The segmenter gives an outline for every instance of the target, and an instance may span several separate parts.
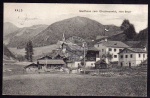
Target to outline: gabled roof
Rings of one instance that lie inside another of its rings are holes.
[[[97,40],[101,39],[108,38],[108,36],[97,36],[96,39]]]
[[[52,59],[52,57],[47,55],[45,56],[44,56],[38,59],[38,60],[47,59]]]
[[[148,48],[148,42],[146,41],[139,41],[138,43],[132,46],[132,48],[144,48],[144,47]]]
[[[125,44],[131,47],[132,47],[138,44],[140,41],[124,41]]]
[[[99,51],[97,48],[93,47],[89,47],[88,50],[95,51]]]
[[[106,61],[103,59],[99,60],[94,64],[106,64],[107,65]]]
[[[56,60],[52,59],[51,59],[49,60],[38,60],[39,62],[39,64],[63,64],[64,66],[65,62],[63,60],[57,59],[58,60],[54,59]]]
[[[128,51],[132,52],[133,53],[144,53],[148,52],[141,48],[126,48],[124,49],[117,54],[119,54],[127,50]]]
[[[120,41],[101,41],[99,42],[98,43],[98,44],[102,44],[107,47],[111,47],[120,48],[128,48],[129,46],[124,43]]]
[[[38,67],[38,65],[34,63],[31,64],[26,66],[23,68],[27,68],[33,66],[34,67]]]

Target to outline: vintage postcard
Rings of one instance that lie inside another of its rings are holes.
[[[144,4],[93,4],[66,4],[62,3],[58,4],[54,3],[4,3],[3,40],[3,76],[2,95],[20,95],[53,96],[120,96],[147,97],[147,81],[148,37],[148,5]]]

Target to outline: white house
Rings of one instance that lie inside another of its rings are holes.
[[[126,48],[130,47],[124,43],[120,41],[109,41],[106,39],[104,40],[99,42],[94,45],[94,47],[98,49],[99,51],[100,57],[102,57],[102,55],[107,55],[105,54],[110,53],[112,56],[111,62],[115,62],[118,61],[118,53],[125,48]]]
[[[119,60],[118,65],[123,66],[129,66],[129,67],[133,66],[137,66],[146,60],[147,60],[147,51],[145,49],[139,48],[127,48],[123,49],[121,52],[117,53],[119,54]]]

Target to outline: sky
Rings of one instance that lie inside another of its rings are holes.
[[[135,29],[137,33],[141,30],[145,29],[148,25],[148,5],[144,5],[140,4],[141,5],[121,4],[69,4],[45,3],[4,3],[4,22],[10,22],[19,27],[28,27],[33,25],[44,24],[50,25],[51,24],[58,21],[69,18],[78,16],[90,18],[90,19],[95,20],[99,22],[104,25],[112,25],[120,26],[122,23],[124,19],[128,19],[135,27]],[[19,11],[20,9],[20,13]]]

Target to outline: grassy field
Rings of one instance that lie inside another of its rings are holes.
[[[135,71],[126,69],[127,70],[118,70],[110,69],[106,70],[109,72],[122,73],[127,73],[131,75],[121,75],[123,76],[114,75],[107,77],[107,75],[92,76],[89,74],[85,75],[75,74],[65,74],[55,73],[51,74],[49,73],[43,74],[45,73],[37,74],[27,74],[24,70],[24,66],[29,63],[25,62],[20,62],[16,63],[12,63],[3,65],[3,95],[50,95],[77,96],[138,96],[143,97],[147,96],[147,75],[143,74],[134,75]]]
[[[84,75],[64,74],[63,75],[57,74],[28,74],[26,75],[16,75],[3,77],[3,95],[59,95],[57,96],[61,95],[68,96],[68,95],[75,96],[146,96],[147,94],[147,81],[146,76],[118,77],[104,77],[96,76]]]
[[[58,45],[54,44],[52,45],[40,47],[37,47],[33,48],[34,52],[34,56],[36,57],[36,56],[48,53],[57,48],[58,48]],[[13,48],[9,48],[11,52],[12,51],[14,54],[25,55],[25,49],[24,48],[22,49]],[[47,52],[47,50],[48,50],[48,51]]]

